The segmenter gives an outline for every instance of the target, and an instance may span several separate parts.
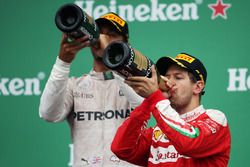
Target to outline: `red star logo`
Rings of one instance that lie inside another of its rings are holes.
[[[209,4],[208,7],[213,10],[213,13],[211,18],[214,19],[219,16],[220,16],[225,19],[227,19],[227,17],[226,10],[231,7],[231,4],[225,4],[224,5],[223,0],[217,0],[216,4]]]

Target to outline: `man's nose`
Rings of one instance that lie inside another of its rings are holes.
[[[174,87],[176,84],[176,82],[174,78],[173,77],[169,77],[169,81],[170,87]]]

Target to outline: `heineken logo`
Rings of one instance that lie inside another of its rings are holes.
[[[143,1],[143,2],[136,5],[129,4],[125,1],[110,0],[108,5],[101,4],[97,1],[93,0],[76,0],[75,3],[77,5],[90,15],[95,18],[99,18],[100,16],[105,14],[109,12],[113,12],[116,13],[124,19],[129,22],[135,22],[133,21],[143,22],[172,21],[170,22],[181,21],[198,21],[201,17],[199,14],[199,7],[205,4],[207,11],[211,11],[211,20],[219,18],[227,19],[227,11],[232,5],[228,3],[223,2],[223,0],[214,0],[209,3],[203,0],[196,0],[183,2],[183,1],[176,2],[176,1],[152,0]]]
[[[156,21],[175,21],[182,20],[186,21],[193,20],[198,20],[199,18],[198,11],[198,7],[199,3],[192,2],[180,3],[173,2],[173,3],[160,2],[159,0],[151,0],[147,1],[148,3],[143,2],[143,3],[137,5],[127,4],[118,4],[116,0],[110,0],[108,5],[104,5],[100,4],[97,5],[95,0],[75,0],[75,4],[82,8],[87,13],[95,18],[97,18],[104,14],[108,12],[112,12],[116,13],[120,16],[127,21],[131,22],[136,21],[142,22],[149,21],[155,22]]]
[[[45,73],[43,72],[39,72],[36,77],[26,78],[16,77],[12,78],[6,77],[1,77],[0,75],[0,96],[22,96],[20,95],[28,96],[35,95],[37,96],[41,94],[40,83],[40,81],[44,79],[45,77]]]

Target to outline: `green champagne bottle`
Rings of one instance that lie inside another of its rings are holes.
[[[87,35],[91,43],[92,43],[96,42],[99,38],[100,33],[97,25],[92,17],[91,17],[79,7],[73,3],[69,3],[62,6],[57,10],[55,18],[55,23],[58,29],[67,34],[69,38],[69,40],[73,40],[84,36]]]
[[[111,43],[105,48],[103,58],[103,63],[109,68],[116,71],[120,74],[125,78],[129,77],[130,76],[142,76],[151,77],[151,67],[154,63],[147,57],[145,56],[140,52],[132,48],[131,45],[122,41],[116,41]]]

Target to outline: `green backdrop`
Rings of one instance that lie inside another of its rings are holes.
[[[58,53],[61,33],[56,27],[54,21],[55,12],[63,3],[72,2],[78,4],[95,17],[110,9],[122,15],[128,20],[130,28],[130,44],[155,61],[162,56],[174,56],[181,52],[187,52],[196,56],[203,60],[208,70],[208,80],[205,95],[202,100],[205,108],[215,108],[223,111],[226,115],[231,128],[232,144],[230,167],[241,166],[248,166],[248,154],[250,147],[249,141],[250,133],[248,129],[250,116],[250,64],[250,58],[248,54],[250,46],[250,9],[249,11],[250,1],[225,0],[221,1],[217,0],[116,0],[84,0],[76,1],[72,0],[36,1],[0,0],[0,18],[1,22],[0,35],[0,107],[1,115],[0,128],[1,132],[0,141],[0,166],[7,167],[49,167],[68,166],[70,162],[70,144],[69,129],[66,122],[58,123],[49,123],[39,119],[38,110],[40,96]],[[72,66],[71,75],[78,76],[89,71],[92,65],[92,58],[88,49],[80,52]]]

